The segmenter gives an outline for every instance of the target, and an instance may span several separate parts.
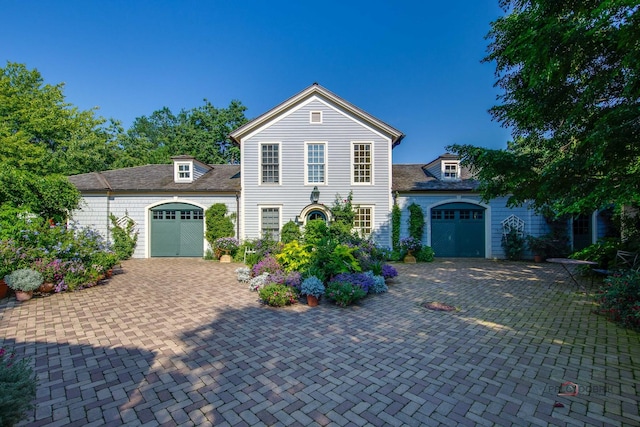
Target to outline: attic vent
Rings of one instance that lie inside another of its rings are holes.
[[[312,111],[310,114],[310,122],[318,124],[318,123],[322,123],[322,112],[320,111]]]

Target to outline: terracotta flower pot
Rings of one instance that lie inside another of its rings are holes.
[[[15,290],[15,297],[17,301],[22,302],[27,301],[31,299],[33,295],[33,291],[24,292],[26,291]]]
[[[55,286],[54,283],[48,282],[44,282],[37,290],[38,292],[45,293],[49,293],[53,291]]]
[[[312,295],[307,295],[307,300],[308,306],[313,307],[317,306],[318,304],[318,298]]]
[[[1,299],[5,298],[8,292],[8,287],[6,283],[3,279],[0,279],[0,299]]]

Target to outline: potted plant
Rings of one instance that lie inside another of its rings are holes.
[[[220,262],[231,262],[231,257],[237,250],[239,246],[239,242],[236,238],[232,237],[223,237],[215,240],[214,243],[214,247],[217,256],[220,260]]]
[[[38,289],[43,282],[43,278],[42,274],[35,270],[31,269],[18,269],[5,277],[5,280],[8,286],[15,291],[16,296],[16,300],[21,301],[29,300],[32,296],[34,290]]]
[[[406,255],[404,258],[404,263],[414,263],[417,261],[413,255],[414,252],[420,251],[422,244],[419,240],[413,237],[409,236],[400,240],[400,246],[403,251],[406,251]]]
[[[547,250],[548,246],[548,241],[545,236],[535,237],[537,236],[528,235],[526,238],[528,247],[533,254],[535,262],[542,262],[546,255]]]
[[[318,300],[325,292],[325,286],[319,278],[315,276],[311,276],[305,279],[304,279],[301,285],[301,294],[306,295],[308,305],[312,307],[318,305]]]

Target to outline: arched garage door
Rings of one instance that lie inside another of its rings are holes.
[[[431,210],[431,245],[437,257],[485,257],[485,208],[469,203],[450,203],[436,207]]]
[[[197,206],[181,203],[168,203],[151,208],[150,237],[150,245],[151,257],[203,257],[204,229],[203,210]]]

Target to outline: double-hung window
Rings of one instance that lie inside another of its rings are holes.
[[[361,237],[366,238],[370,236],[372,232],[373,211],[372,207],[360,206],[355,209],[354,228],[358,233]]]
[[[268,236],[276,241],[279,241],[280,221],[280,211],[279,207],[261,207],[261,232],[263,237]]]
[[[261,145],[261,184],[280,184],[280,145],[277,143],[266,143]]]
[[[174,167],[175,173],[175,182],[192,182],[192,162],[176,162]]]
[[[459,171],[459,162],[443,162],[442,167],[442,176],[444,180],[457,180],[460,178]]]
[[[306,164],[306,182],[309,184],[326,184],[326,144],[321,142],[307,142],[305,156]]]
[[[354,142],[352,145],[352,180],[354,184],[372,184],[372,143],[368,142]]]

